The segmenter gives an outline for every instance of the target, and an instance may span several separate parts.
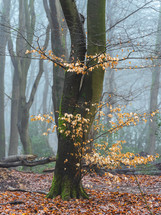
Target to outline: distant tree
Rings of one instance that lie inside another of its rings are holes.
[[[18,97],[17,103],[18,109],[15,109],[17,116],[17,124],[21,142],[22,142],[24,153],[27,154],[32,152],[30,139],[28,131],[29,121],[29,111],[34,99],[35,94],[41,77],[43,73],[43,59],[40,59],[39,64],[39,71],[34,81],[28,101],[26,97],[26,92],[28,72],[31,64],[31,57],[27,58],[25,54],[26,50],[31,50],[35,28],[35,21],[36,23],[35,17],[34,0],[27,1],[23,0],[19,0],[19,27],[17,32],[16,47],[16,52],[14,49],[13,43],[11,35],[8,44],[9,50],[11,58],[14,68],[15,76],[15,80],[17,84],[16,87],[18,87],[17,91]],[[46,38],[44,44],[44,50],[46,49],[48,44],[49,38],[49,33],[50,27],[49,29],[49,25],[46,30]],[[10,142],[10,154],[16,153],[18,151],[13,151],[17,146],[15,142]],[[15,86],[15,81],[13,84],[13,90]]]
[[[13,91],[12,95],[13,97],[11,115],[11,136],[10,141],[9,154],[16,154],[18,145],[17,138],[14,133],[15,128],[14,127],[18,125],[18,129],[25,153],[31,153],[30,141],[28,134],[28,121],[29,115],[28,111],[29,107],[26,108],[26,88],[27,76],[30,65],[31,59],[24,59],[26,50],[30,43],[32,44],[34,28],[35,24],[34,1],[31,0],[29,5],[27,1],[21,0],[23,1],[19,1],[19,24],[16,42],[16,50],[15,52],[11,35],[8,43],[8,47],[14,68],[13,83]],[[28,44],[27,45],[24,39],[27,35]]]
[[[0,149],[1,147],[0,154],[0,159],[3,157],[5,157],[5,130],[4,111],[4,92],[5,94],[4,86],[4,82],[5,64],[5,54],[7,42],[8,36],[8,28],[6,27],[8,23],[8,21],[10,14],[10,0],[3,0],[1,4],[2,4],[2,9],[0,15]]]
[[[161,52],[161,7],[160,5],[159,15],[158,26],[156,38],[156,43],[154,55],[155,55],[153,61],[152,76],[151,88],[150,93],[150,103],[149,112],[152,114],[148,122],[149,125],[147,139],[147,147],[146,151],[150,154],[154,155],[155,151],[156,143],[156,133],[158,128],[157,121],[157,116],[153,116],[153,114],[152,113],[158,109],[158,96],[160,84],[160,72],[161,58],[160,60]],[[156,56],[159,59],[155,59]]]

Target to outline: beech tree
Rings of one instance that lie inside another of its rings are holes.
[[[90,160],[90,155],[85,153],[89,146],[87,145],[93,141],[88,139],[88,135],[97,112],[99,108],[103,104],[99,104],[102,93],[104,74],[105,68],[114,68],[118,62],[118,58],[113,58],[106,53],[106,42],[105,19],[105,0],[99,2],[96,0],[88,0],[87,7],[87,42],[83,26],[84,22],[81,15],[78,12],[75,1],[71,0],[64,1],[60,0],[65,19],[69,29],[71,41],[71,51],[70,58],[68,62],[65,61],[50,50],[46,52],[39,48],[32,51],[28,51],[29,53],[36,52],[42,56],[40,57],[52,61],[67,71],[65,73],[64,87],[61,102],[59,109],[58,134],[58,150],[56,160],[56,165],[53,179],[51,187],[47,197],[53,198],[60,194],[62,199],[67,200],[71,198],[88,198],[87,194],[83,188],[81,183],[82,173],[82,158],[85,158],[86,161]],[[110,168],[118,166],[120,162],[126,165],[135,165],[139,163],[145,163],[152,160],[152,156],[146,159],[137,157],[134,159],[134,154],[129,152],[125,154],[121,154],[121,144],[125,141],[117,141],[108,156],[104,157],[99,156],[99,153],[93,153],[93,158],[94,164],[100,163]],[[110,120],[111,127],[106,133],[110,133],[131,124],[136,125],[140,118],[145,121],[146,114],[142,116],[136,113],[121,113],[121,108],[113,108],[109,107],[110,111],[109,118],[113,118],[112,112],[116,113],[116,120],[114,121]],[[35,117],[33,116],[32,121],[39,120],[50,122],[54,121],[52,117],[45,113],[43,116],[39,115]]]
[[[91,105],[94,103],[98,103],[102,92],[104,70],[100,67],[94,69],[91,73],[85,75],[74,72],[66,72],[65,77],[64,86],[59,116],[58,150],[57,155],[55,171],[52,185],[48,194],[47,197],[52,198],[61,195],[62,199],[66,200],[70,198],[88,198],[86,193],[81,184],[81,157],[79,154],[79,144],[77,146],[71,136],[65,136],[61,131],[61,127],[65,121],[64,121],[63,117],[70,114],[76,117],[81,117],[82,120],[88,118],[91,125],[95,114],[95,107]],[[99,54],[105,51],[106,42],[105,37],[105,0],[100,1],[94,0],[88,0],[87,19],[87,31],[88,39],[87,54],[92,55]],[[61,0],[60,1],[70,33],[71,39],[71,49],[70,62],[73,63],[79,60],[83,64],[84,64],[86,49],[86,43],[84,29],[76,6],[75,1],[69,0],[65,1]],[[87,136],[85,133],[79,136],[79,142],[83,142]],[[91,109],[92,115],[88,115],[87,108]],[[93,63],[92,60],[88,62],[89,66]]]

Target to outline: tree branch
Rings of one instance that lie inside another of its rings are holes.
[[[12,162],[10,161],[8,162],[4,160],[5,161],[0,161],[0,167],[3,168],[8,168],[13,167],[24,166],[31,167],[39,165],[43,165],[51,162],[55,162],[56,160],[56,158],[54,157],[50,157],[42,159],[31,161],[27,161],[29,160],[24,159],[17,161],[13,162],[12,160]]]
[[[29,100],[27,103],[27,107],[29,110],[33,102],[35,94],[37,90],[38,85],[41,78],[43,71],[44,73],[43,65],[43,61],[41,58],[39,61],[39,73],[38,73],[32,88]],[[45,48],[43,50],[45,51],[48,45],[49,39],[49,35],[50,27],[48,24],[46,31],[46,37],[45,42],[43,47]]]

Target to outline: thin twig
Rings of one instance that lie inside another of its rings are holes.
[[[155,215],[154,214],[151,210],[145,197],[145,195],[142,190],[139,182],[135,174],[133,174],[135,178],[137,185],[142,196],[147,208],[151,215]]]

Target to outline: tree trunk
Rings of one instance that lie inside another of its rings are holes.
[[[72,140],[69,138],[70,139],[65,138],[61,135],[59,135],[58,154],[57,152],[56,164],[53,181],[52,180],[52,185],[48,194],[47,197],[52,198],[58,196],[56,195],[61,195],[62,200],[67,200],[71,198],[78,198],[82,197],[84,198],[88,198],[88,197],[81,184],[81,180],[80,167],[76,165],[80,163],[80,162],[79,158],[75,156],[71,156],[72,152],[73,154],[77,153]],[[63,162],[68,161],[65,163]]]
[[[12,40],[11,33],[10,32],[8,43],[8,47],[13,65],[14,67],[14,72],[17,74],[14,74],[14,78],[19,80],[15,80],[19,83],[16,86],[19,91],[19,93],[15,92],[18,97],[18,104],[14,104],[14,105],[18,106],[18,116],[17,123],[18,129],[20,136],[21,141],[25,139],[25,138],[28,134],[28,131],[24,131],[23,129],[27,129],[28,127],[28,117],[26,121],[23,116],[29,117],[29,113],[26,113],[27,110],[28,112],[30,107],[33,100],[33,98],[30,98],[28,104],[26,101],[26,88],[27,76],[31,61],[31,59],[28,59],[24,58],[25,56],[26,49],[31,49],[31,48],[27,42],[23,39],[25,38],[31,44],[32,44],[33,36],[35,21],[34,4],[34,0],[31,0],[29,4],[28,1],[20,0],[19,1],[19,28],[17,33],[16,46],[16,51],[14,51],[14,48]],[[29,139],[29,137],[27,137],[23,145],[24,145],[24,151],[27,149],[26,153],[30,152],[30,143],[28,147],[27,148],[26,143]],[[16,90],[14,87],[15,87],[13,84],[13,89]],[[36,88],[34,85],[34,92]],[[15,154],[17,151],[17,149],[15,149]],[[9,152],[13,153],[12,150]],[[24,115],[23,115],[23,111],[24,111]],[[13,112],[14,110],[10,111]],[[13,117],[16,118],[16,116]],[[20,126],[23,125],[23,127]],[[14,146],[11,147],[14,148]],[[22,138],[21,136],[22,133]]]
[[[59,133],[58,140],[58,150],[56,162],[55,172],[53,180],[52,185],[48,194],[47,197],[52,198],[60,194],[64,200],[68,200],[70,198],[88,198],[88,196],[83,188],[81,184],[81,163],[80,146],[75,146],[75,142],[72,137],[68,137],[61,133]],[[104,71],[98,68],[88,75],[85,75],[83,80],[82,89],[80,90],[82,75],[78,75],[75,73],[66,72],[62,99],[59,116],[64,116],[65,113],[71,114],[73,115],[80,114],[84,117],[86,115],[82,101],[90,102],[90,106],[92,107],[92,103],[98,102],[100,98],[102,91]],[[88,54],[95,55],[93,54],[99,53],[105,50],[105,0],[99,2],[96,0],[88,0]],[[71,54],[70,58],[71,62],[79,59],[82,63],[84,60],[86,49],[85,37],[82,24],[80,21],[79,15],[75,3],[75,1],[71,0],[63,1],[65,0],[60,0],[61,4],[68,27],[70,32],[71,38]],[[63,119],[59,121],[59,127],[63,123]],[[80,138],[81,143],[84,140]],[[78,104],[82,105],[77,108]]]
[[[106,49],[106,45],[105,24],[105,0],[102,0],[101,3],[97,1],[88,0],[87,11],[88,16],[87,17],[87,27],[88,39],[87,54],[88,56],[97,54],[104,53]],[[91,113],[88,117],[90,120],[91,126],[95,116],[96,106],[92,106],[94,105],[92,104],[99,103],[102,93],[104,76],[104,71],[101,66],[97,68],[94,68],[94,70],[88,74],[85,75],[83,81],[79,96],[79,100],[78,102],[81,107],[86,101],[88,104],[88,109],[89,107]],[[80,109],[81,113],[84,117],[87,117],[86,114],[87,116],[85,109],[87,106],[85,105],[81,110]],[[93,63],[91,60],[88,66]]]
[[[154,67],[152,73],[152,81],[150,95],[150,109],[149,107],[150,114],[158,109],[158,97],[159,87],[160,81],[159,83],[160,77],[160,68],[161,60],[159,59],[154,59],[153,62]],[[156,116],[152,117],[153,116],[150,116],[149,123],[149,128],[147,142],[147,147],[146,151],[150,154],[154,155],[155,151],[156,139],[157,123],[157,119]],[[155,54],[156,56],[160,56],[161,54],[161,5],[160,7],[160,12],[158,24],[158,28],[156,42]]]
[[[32,152],[32,148],[30,139],[28,131],[29,121],[29,109],[25,106],[27,106],[27,104],[22,106],[20,106],[22,104],[19,104],[19,117],[21,120],[22,121],[18,121],[18,128],[20,136],[20,139],[23,145],[24,153],[25,154],[31,154]]]
[[[111,125],[109,121],[112,119],[107,115],[110,113],[110,105],[114,105],[115,101],[114,94],[114,89],[115,71],[109,67],[106,72],[105,74],[104,83],[104,96],[106,97],[102,99],[109,105],[105,106],[105,122],[104,122],[107,129],[108,131],[111,127]],[[111,28],[107,35],[109,42],[110,43],[111,43],[114,36],[114,28],[111,27],[114,25],[114,19],[113,15],[114,13],[113,9],[115,8],[114,5],[113,1],[109,0],[107,0],[107,6],[108,4],[107,13],[107,20],[109,24],[108,26],[109,30]],[[109,146],[111,145],[113,141],[113,137],[111,133],[109,133],[108,136],[108,141],[107,141]],[[108,52],[112,57],[112,51],[109,50]],[[114,109],[114,106],[113,107]]]
[[[82,197],[84,198],[88,196],[82,187],[81,182],[80,168],[76,165],[80,163],[79,157],[71,156],[71,153],[77,154],[77,150],[74,146],[74,141],[70,138],[65,137],[59,132],[58,141],[58,148],[55,172],[51,188],[47,196],[47,197],[52,198],[58,195],[61,195],[62,199],[66,200],[70,198],[78,198]],[[70,60],[75,61],[79,59],[84,62],[86,48],[85,47],[86,43],[85,42],[85,37],[82,24],[80,21],[79,15],[76,6],[75,1],[69,0],[65,1],[61,0],[60,1],[64,14],[70,32],[71,38],[71,55]],[[61,113],[58,114],[61,116],[65,113],[74,113],[75,106],[77,103],[79,92],[81,77],[82,76],[75,73],[68,73],[68,71],[65,75],[65,80],[64,84],[63,95],[61,105]]]
[[[152,70],[152,83],[150,95],[150,113],[151,113],[157,110],[158,106],[157,107],[158,101],[159,84],[160,74],[160,67],[158,66],[156,67],[155,68],[153,72]],[[154,155],[155,151],[156,139],[156,134],[158,126],[157,124],[157,120],[156,116],[150,116],[149,122],[148,137],[147,146],[147,150],[148,154],[150,154]]]
[[[5,157],[5,129],[4,112],[4,77],[5,63],[5,59],[4,52],[1,57],[0,55],[0,149],[1,147],[0,154],[0,160],[3,157]]]
[[[19,89],[19,85],[18,72],[14,71],[12,85],[12,92],[11,109],[11,115],[10,132],[10,139],[9,150],[8,155],[17,155],[18,153],[18,136],[19,138],[17,125],[18,121],[18,107]]]
[[[0,54],[0,149],[1,147],[0,154],[0,158],[5,157],[5,127],[4,110],[4,81],[5,63],[5,51],[7,43],[7,28],[4,26],[8,24],[8,19],[10,11],[10,0],[3,0],[3,7],[0,22],[0,49],[1,47]]]
[[[50,24],[51,30],[51,40],[52,50],[54,54],[58,57],[62,57],[62,55],[65,55],[65,47],[62,45],[66,43],[65,42],[63,43],[63,39],[65,40],[60,33],[61,31],[60,26],[58,20],[58,16],[56,4],[56,0],[55,1],[51,0],[49,0],[49,5],[48,7],[47,0],[43,0],[44,6],[48,20]],[[58,66],[53,64],[53,77],[52,96],[53,101],[55,116],[55,120],[57,127],[58,125],[58,120],[59,112],[58,114],[61,99],[63,90],[64,82],[64,70]]]
[[[17,36],[16,45],[16,54],[19,58],[15,58],[15,52],[14,54],[12,40],[10,37],[9,49],[12,61],[13,64],[16,71],[18,71],[19,90],[18,113],[18,130],[25,154],[31,153],[31,144],[29,135],[28,131],[29,117],[29,111],[33,102],[36,91],[40,80],[44,70],[43,69],[43,63],[42,59],[40,59],[39,64],[39,71],[37,75],[31,90],[30,96],[28,101],[26,101],[26,94],[27,78],[29,69],[31,62],[31,58],[25,58],[25,53],[27,49],[31,51],[31,48],[29,44],[32,44],[33,40],[35,25],[35,17],[34,4],[34,0],[30,0],[30,2],[23,0],[19,0],[19,28]],[[46,38],[44,44],[44,51],[47,48],[49,39],[49,33],[50,29],[48,25],[47,27],[46,32]],[[28,42],[25,41],[27,40]]]
[[[18,129],[20,137],[20,139],[22,143],[24,151],[25,154],[29,154],[33,152],[32,151],[30,139],[28,132],[28,130],[29,110],[33,101],[34,100],[29,99],[30,101],[30,105],[26,100],[26,94],[27,78],[29,67],[30,67],[31,59],[27,59],[23,60],[21,59],[25,56],[25,52],[27,48],[31,49],[31,47],[26,47],[26,40],[25,42],[22,36],[21,38],[18,34],[16,44],[17,54],[18,55],[20,56],[18,65],[19,67],[18,73],[19,77],[19,95],[18,116]],[[19,0],[19,32],[27,39],[29,43],[32,43],[33,39],[33,37],[32,33],[34,32],[35,22],[34,1],[35,0],[31,0],[31,4],[29,7],[29,3],[26,1]]]
[[[47,105],[48,103],[48,96],[49,86],[49,82],[48,71],[44,71],[45,82],[44,85],[43,97],[43,101],[42,105],[43,113],[47,113],[47,110],[49,113],[49,106]]]

